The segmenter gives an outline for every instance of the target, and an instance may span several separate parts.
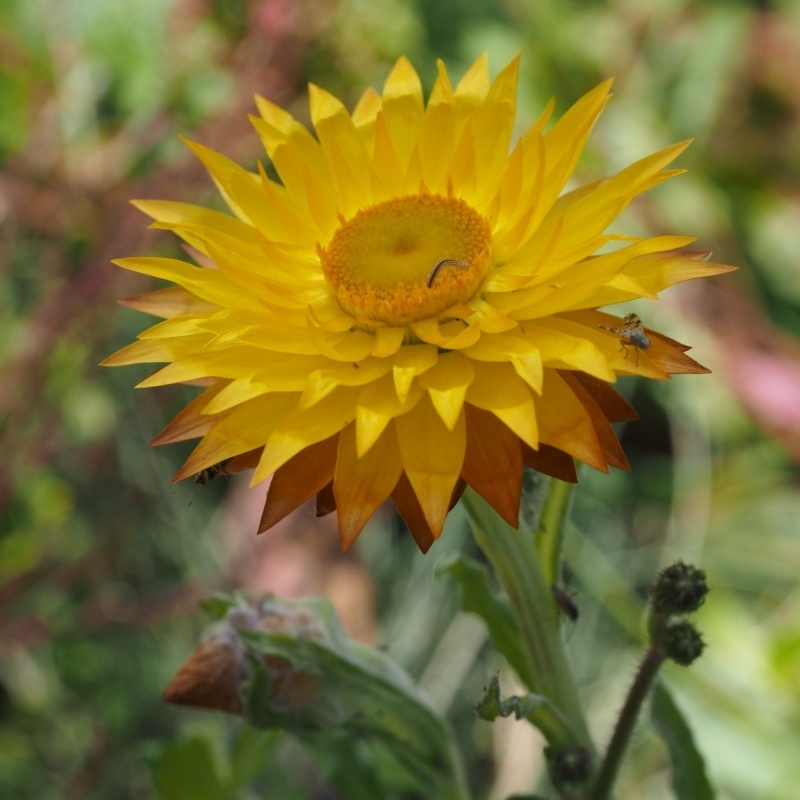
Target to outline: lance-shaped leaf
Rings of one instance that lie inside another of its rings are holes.
[[[462,800],[468,796],[461,767],[448,726],[409,677],[386,654],[351,640],[341,627],[330,603],[320,597],[287,602],[269,595],[256,603],[236,597],[222,618],[213,626],[164,692],[166,701],[241,714],[256,728],[285,730],[299,737],[308,748],[330,749],[325,734],[338,739],[349,738],[354,748],[365,742],[384,750],[429,796],[450,800]],[[213,608],[220,611],[225,604],[220,599]]]
[[[512,611],[506,599],[498,595],[490,585],[487,567],[473,559],[460,555],[455,555],[437,567],[437,575],[448,574],[455,578],[461,590],[461,605],[464,611],[479,616],[486,624],[491,641],[497,650],[505,656],[511,666],[525,683],[530,685],[534,679],[530,672],[520,641],[520,633]]]
[[[655,687],[652,695],[651,716],[655,727],[667,745],[673,765],[672,786],[674,793],[679,800],[714,800],[716,794],[706,775],[704,759],[696,747],[692,733],[680,710],[663,684],[659,682]]]

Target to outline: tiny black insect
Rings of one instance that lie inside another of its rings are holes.
[[[226,467],[230,460],[229,458],[217,464],[209,467],[196,474],[194,478],[194,483],[200,485],[205,485],[221,474],[228,476],[228,473]]]
[[[471,265],[467,261],[456,259],[443,259],[436,263],[429,274],[425,284],[428,288],[432,287],[435,278],[441,268],[448,265],[462,267],[468,267]]]
[[[579,615],[579,610],[568,591],[557,585],[552,585],[552,591],[555,601],[565,615],[573,622],[577,622]]]

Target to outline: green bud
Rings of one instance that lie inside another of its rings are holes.
[[[688,666],[701,656],[705,646],[700,634],[690,622],[680,621],[669,624],[664,632],[660,645],[666,657],[684,666]]]
[[[708,591],[705,572],[691,565],[679,561],[660,572],[653,589],[651,604],[654,613],[666,616],[686,614],[697,610],[702,604]]]
[[[580,786],[587,782],[591,773],[591,755],[585,748],[574,746],[556,749],[549,747],[545,749],[550,779],[555,787],[560,788],[567,786]]]

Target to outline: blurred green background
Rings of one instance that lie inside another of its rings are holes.
[[[228,782],[229,798],[334,798],[321,764],[311,764],[292,740],[246,733],[235,719],[163,705],[159,694],[192,648],[204,620],[196,604],[217,589],[329,594],[352,634],[383,646],[419,680],[456,726],[476,797],[498,800],[533,787],[542,771],[537,734],[521,723],[481,724],[471,710],[485,680],[499,666],[476,620],[461,615],[452,582],[432,579],[437,559],[470,543],[457,513],[442,540],[423,559],[387,509],[346,556],[339,553],[334,525],[305,511],[258,540],[253,534],[264,489],[247,490],[245,477],[199,486],[169,484],[187,449],[146,446],[192,394],[189,389],[132,390],[148,369],[101,370],[96,363],[149,325],[148,318],[115,305],[117,299],[149,290],[151,283],[110,266],[114,256],[181,253],[169,236],[146,231],[146,220],[127,203],[138,196],[219,204],[209,180],[177,138],[182,132],[254,168],[261,153],[247,117],[259,92],[307,120],[306,82],[313,81],[353,103],[366,85],[380,86],[395,58],[408,55],[430,88],[439,56],[456,77],[484,50],[495,72],[523,48],[519,125],[528,125],[552,94],[560,111],[609,74],[616,76],[615,93],[581,163],[579,178],[591,180],[684,137],[696,140],[679,164],[690,171],[636,202],[617,230],[694,235],[718,260],[741,266],[738,274],[667,291],[660,302],[636,306],[646,324],[686,342],[714,374],[645,385],[621,382],[643,416],[622,433],[632,473],[582,474],[568,543],[566,583],[582,613],[566,633],[599,742],[606,740],[637,659],[646,587],[657,569],[678,556],[705,567],[713,593],[697,618],[710,647],[692,670],[667,669],[667,678],[696,735],[721,799],[796,800],[800,783],[800,268],[800,4],[793,2],[570,0],[3,0],[0,9],[0,472],[0,796],[21,800],[215,800],[215,782]],[[620,799],[671,797],[664,745],[644,725],[636,736],[619,788]]]

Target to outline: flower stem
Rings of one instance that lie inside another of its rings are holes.
[[[607,800],[615,779],[625,750],[642,704],[649,692],[661,666],[666,657],[659,647],[653,645],[646,652],[640,664],[622,709],[600,769],[588,800]]]
[[[505,591],[518,625],[528,664],[527,674],[520,676],[530,689],[546,698],[558,712],[547,719],[536,720],[552,747],[581,746],[590,752],[594,750],[580,704],[576,687],[559,632],[557,609],[534,548],[531,533],[513,528],[499,517],[488,504],[474,492],[468,490],[463,497],[463,502],[471,520],[475,539],[492,564],[498,579]]]
[[[539,559],[545,579],[551,587],[558,582],[559,571],[565,522],[570,505],[574,484],[563,481],[550,479],[549,485],[538,522],[536,534],[536,547]]]

